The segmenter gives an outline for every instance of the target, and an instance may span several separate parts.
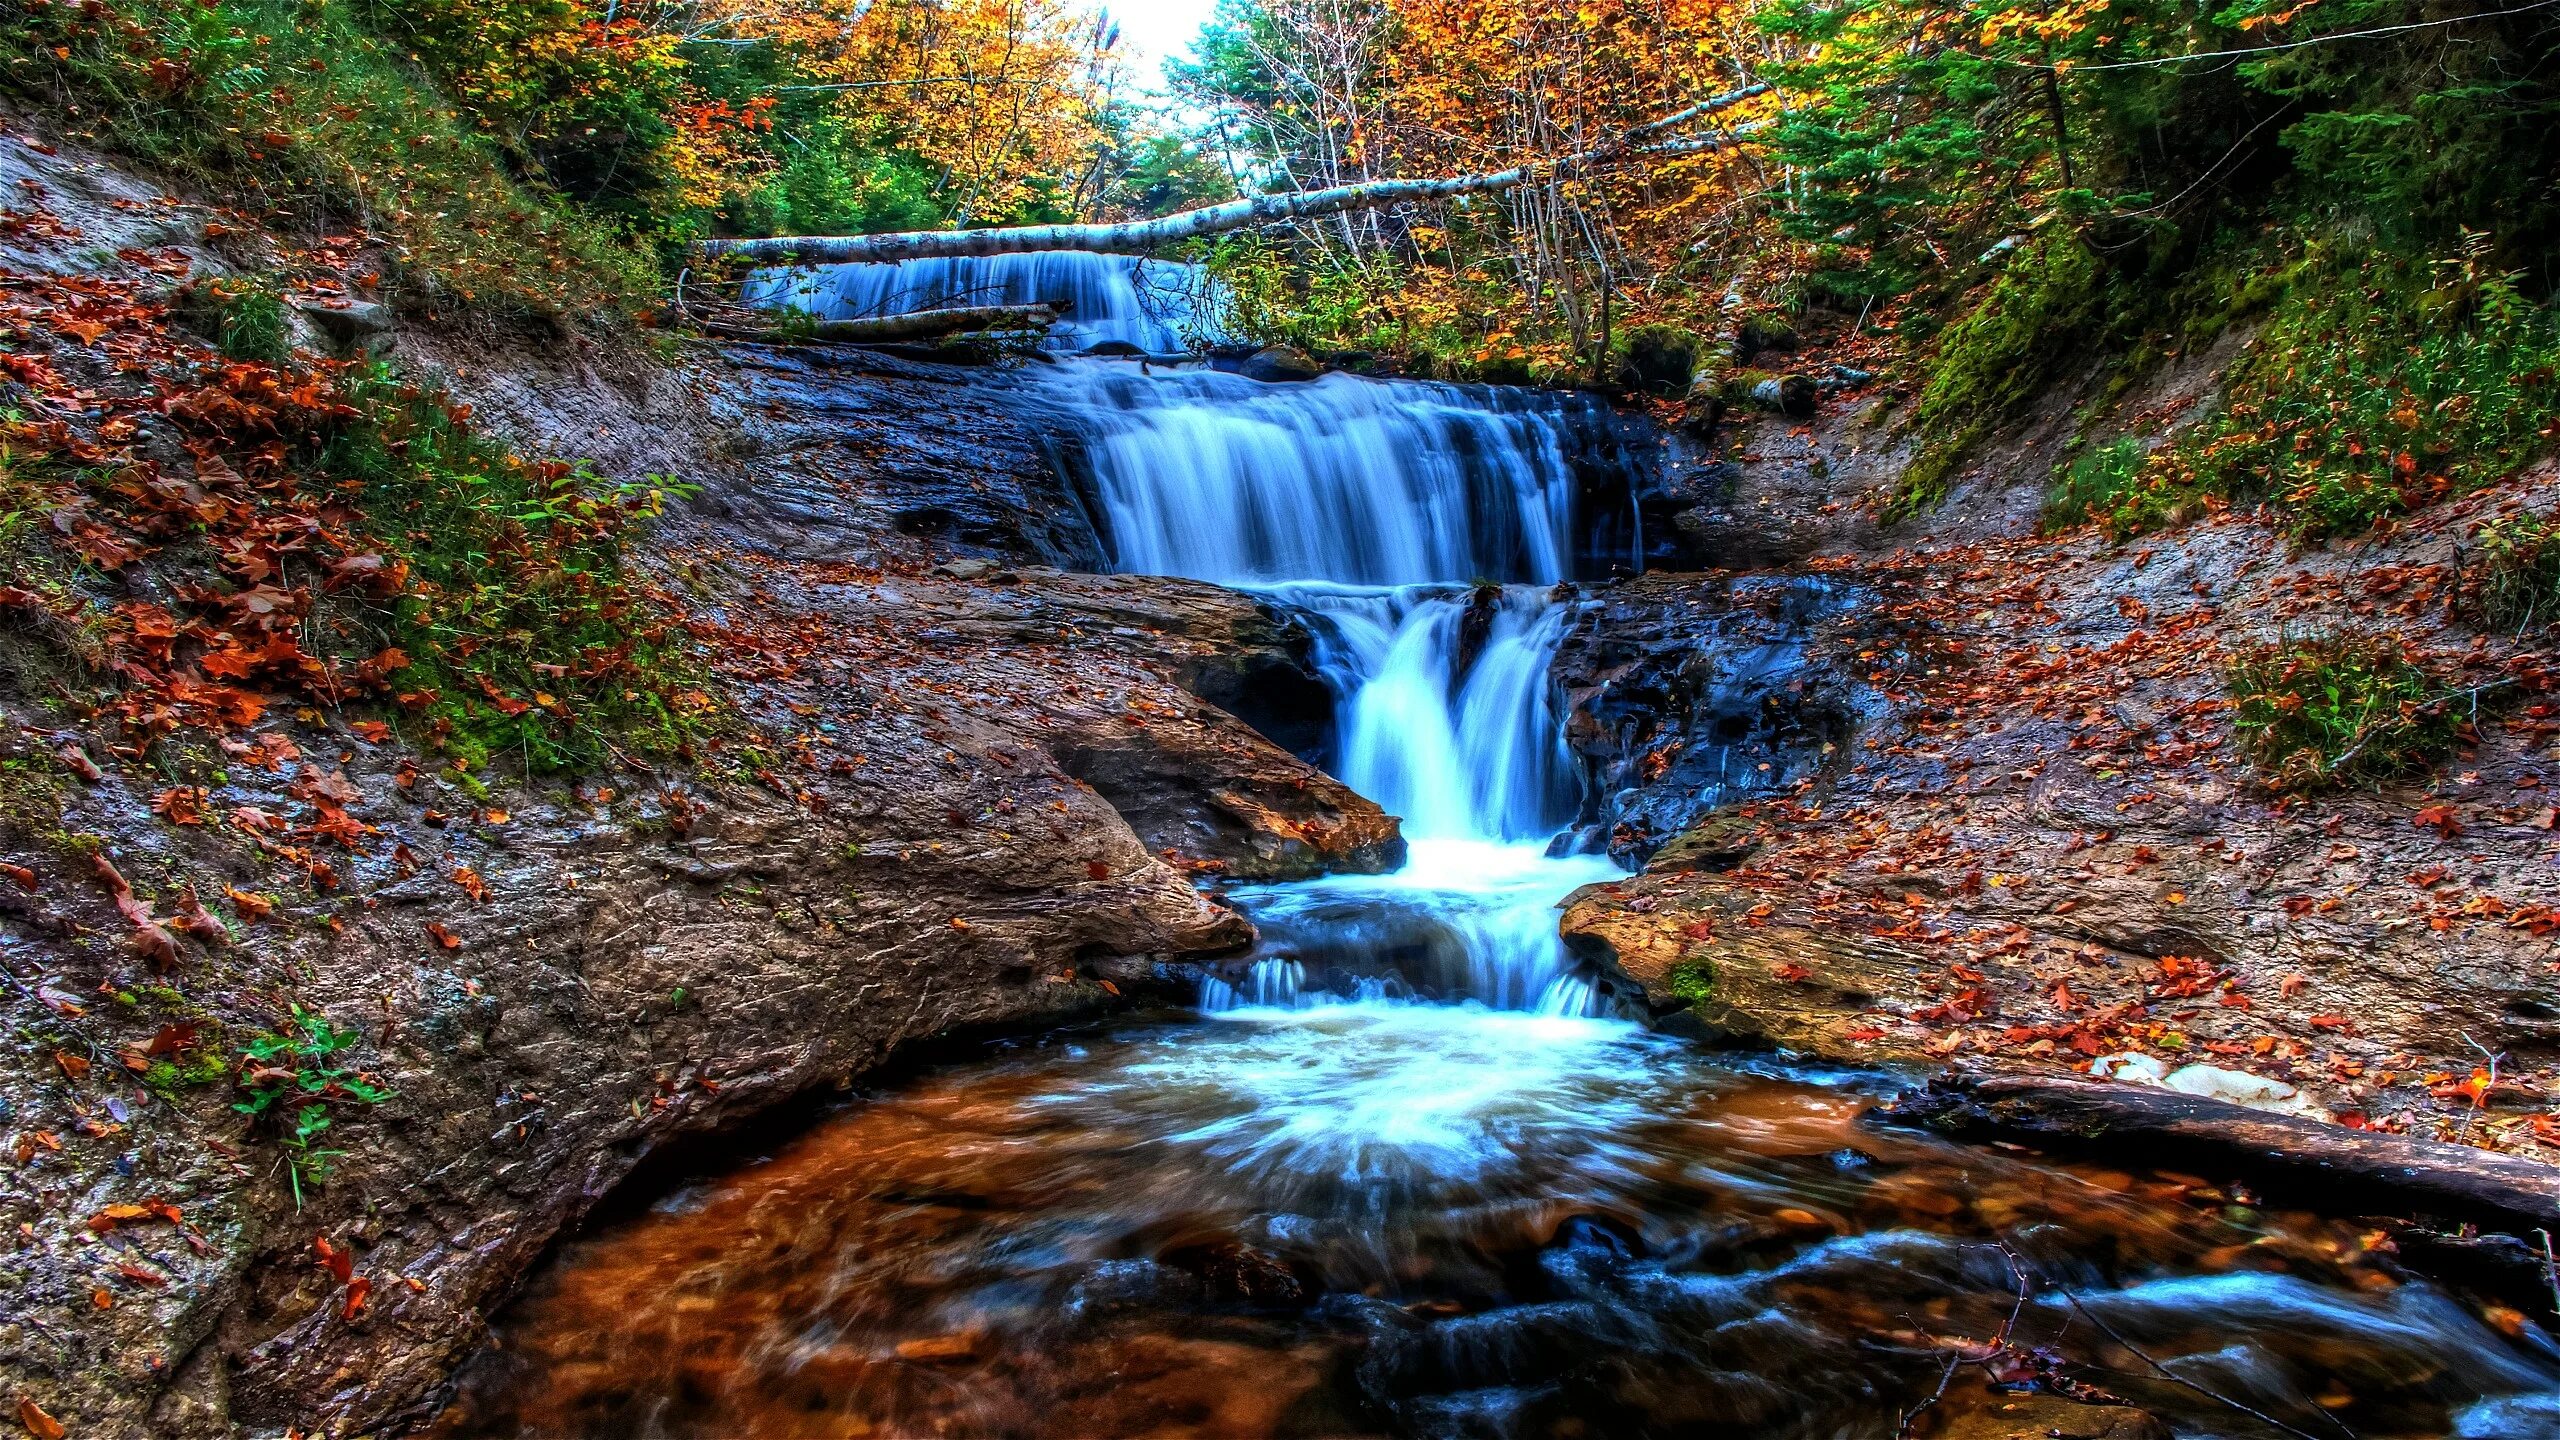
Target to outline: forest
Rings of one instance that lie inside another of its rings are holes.
[[[2560,1422],[2560,0],[0,0],[0,1430],[74,1437],[1697,1436],[1808,1440],[2536,1440]]]

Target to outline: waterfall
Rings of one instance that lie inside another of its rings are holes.
[[[1103,364],[1059,366],[1031,382],[1076,439],[1068,465],[1082,474],[1116,570],[1177,575],[1246,587],[1315,580],[1371,586],[1486,580],[1549,583],[1568,578],[1573,566],[1576,466],[1609,432],[1605,407],[1589,397],[1517,389],[1331,375],[1309,382],[1272,385],[1213,370]]]
[[[867,318],[921,310],[983,305],[1066,304],[1065,316],[1047,332],[1046,349],[1073,351],[1108,342],[1132,346],[1149,353],[1179,352],[1221,338],[1212,316],[1200,314],[1194,298],[1206,292],[1206,283],[1196,266],[1078,252],[1047,252],[980,257],[916,260],[899,263],[858,263],[761,270],[750,276],[741,298],[749,306],[795,308],[825,319]]]
[[[1303,618],[1317,637],[1314,663],[1337,696],[1335,772],[1402,820],[1411,860],[1396,876],[1346,876],[1232,892],[1262,927],[1266,946],[1243,975],[1205,980],[1200,1005],[1211,1013],[1305,1012],[1345,1003],[1391,1003],[1414,991],[1568,1019],[1605,1011],[1605,996],[1569,969],[1555,930],[1554,902],[1569,888],[1617,873],[1603,858],[1547,859],[1545,842],[1571,820],[1576,790],[1549,671],[1570,614],[1556,587],[1574,573],[1579,475],[1615,441],[1610,415],[1592,398],[1512,388],[1328,376],[1308,383],[1266,383],[1212,370],[1079,361],[1032,374],[1022,384],[1064,432],[1058,453],[1084,487],[1116,570],[1181,575],[1250,589]],[[1397,955],[1396,974],[1377,973],[1382,955]]]

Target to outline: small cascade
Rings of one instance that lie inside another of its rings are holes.
[[[796,308],[823,319],[869,318],[921,310],[990,305],[1065,304],[1065,316],[1048,330],[1045,348],[1070,352],[1109,342],[1156,354],[1181,352],[1221,338],[1211,316],[1200,313],[1196,298],[1206,293],[1206,282],[1196,266],[1070,251],[992,256],[824,265],[759,271],[750,277],[741,297],[747,306]]]
[[[1316,623],[1318,668],[1340,697],[1338,775],[1402,820],[1408,840],[1481,840],[1542,843],[1570,819],[1575,792],[1548,670],[1569,616],[1546,590],[1527,586],[1454,591],[1442,587],[1366,590],[1327,586],[1286,586],[1271,592]]]
[[[1589,397],[1511,388],[1365,379],[1339,374],[1292,384],[1265,383],[1209,369],[1094,364],[1062,366],[1033,378],[1030,388],[1072,437],[1063,459],[1085,484],[1114,569],[1256,587],[1315,580],[1368,587],[1491,580],[1550,584],[1568,577],[1573,567],[1575,495],[1581,469],[1612,467],[1615,436],[1603,405]]]

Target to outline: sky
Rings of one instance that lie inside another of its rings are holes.
[[[1201,26],[1210,18],[1216,0],[1107,0],[1105,7],[1121,29],[1121,46],[1128,57],[1133,75],[1144,88],[1162,93],[1161,61],[1182,55]]]

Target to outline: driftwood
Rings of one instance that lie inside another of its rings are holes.
[[[730,337],[778,343],[797,341],[849,343],[880,343],[935,339],[966,333],[1042,330],[1060,319],[1059,307],[1047,304],[960,307],[907,312],[887,316],[821,320],[805,326],[757,326],[725,320],[706,320],[701,324],[705,331]]]
[[[1385,179],[1318,190],[1263,195],[1143,221],[1114,224],[1025,226],[974,230],[906,232],[844,237],[787,237],[696,241],[698,252],[766,263],[890,262],[926,258],[979,257],[1039,251],[1074,250],[1108,253],[1147,253],[1173,242],[1262,225],[1419,201],[1440,200],[1539,183],[1629,157],[1694,155],[1722,149],[1761,126],[1743,126],[1725,134],[1655,140],[1664,131],[1768,92],[1769,86],[1757,84],[1731,91],[1643,125],[1583,152],[1498,171],[1433,179]]]
[[[1871,1115],[1881,1123],[1917,1124],[1959,1137],[2013,1139],[2060,1151],[2095,1152],[2117,1162],[2146,1162],[2240,1179],[2326,1211],[2424,1215],[2529,1234],[2538,1229],[2560,1230],[2560,1167],[2458,1145],[2346,1128],[2161,1089],[2124,1084],[2021,1076],[1957,1077],[1942,1078]]]

